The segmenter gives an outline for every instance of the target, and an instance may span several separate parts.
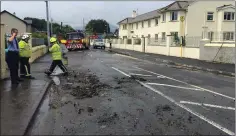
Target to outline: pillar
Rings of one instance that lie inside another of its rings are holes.
[[[171,40],[172,36],[168,35],[166,37],[166,45],[167,51],[167,55],[170,56],[170,50]]]
[[[1,45],[0,52],[0,56],[1,54],[0,59],[0,79],[2,79],[6,78],[7,74],[5,73],[7,72],[6,68],[5,53],[5,37],[4,24],[1,24],[1,38],[0,47]]]

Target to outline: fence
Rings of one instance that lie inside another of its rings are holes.
[[[139,38],[135,39],[134,40],[134,44],[137,45],[141,45],[141,39]]]
[[[159,39],[155,38],[149,38],[148,40],[148,44],[151,46],[166,46],[166,39],[158,38]]]
[[[124,44],[124,39],[119,39],[119,43],[122,44]]]
[[[127,39],[127,44],[132,44],[132,39]]]
[[[44,45],[45,43],[44,39],[42,38],[32,38],[32,47],[39,46],[40,45]]]
[[[212,32],[208,32],[206,36],[206,38],[210,40],[210,42],[234,42],[235,40],[235,36],[234,32],[235,33],[234,31],[230,32],[216,32],[210,31]]]
[[[188,47],[199,47],[200,46],[200,42],[202,39],[202,37],[200,36],[198,37],[185,37],[185,46]]]

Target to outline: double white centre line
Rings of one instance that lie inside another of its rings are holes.
[[[135,80],[139,83],[145,87],[157,93],[168,100],[180,107],[184,109],[194,115],[208,123],[222,131],[230,135],[234,135],[235,133],[226,128],[215,122],[196,112],[190,109],[184,105],[176,101],[172,98],[155,89],[148,85],[138,80]],[[131,76],[120,70],[114,67],[110,67],[113,69],[119,72],[128,77],[132,77]]]

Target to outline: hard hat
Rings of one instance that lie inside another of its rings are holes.
[[[22,39],[26,39],[29,38],[29,35],[25,34],[22,36]]]
[[[58,40],[54,37],[51,37],[50,40],[51,43],[56,42]]]

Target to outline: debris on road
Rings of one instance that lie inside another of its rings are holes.
[[[119,117],[117,113],[115,112],[111,114],[109,114],[105,113],[104,115],[99,117],[98,119],[98,123],[101,124],[106,124],[108,125],[116,122],[114,121],[117,119],[119,119]]]

